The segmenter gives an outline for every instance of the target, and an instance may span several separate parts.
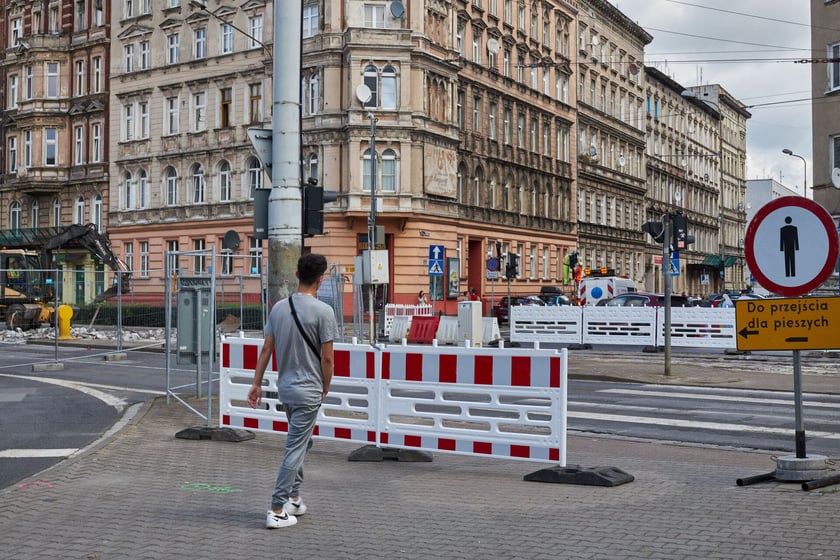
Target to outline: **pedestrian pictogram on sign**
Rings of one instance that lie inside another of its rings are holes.
[[[429,248],[428,271],[429,276],[444,276],[444,271],[443,262],[445,250],[443,245],[430,245]]]
[[[764,288],[783,296],[797,296],[805,294],[819,286],[830,276],[837,262],[838,252],[838,235],[833,219],[823,207],[811,200],[803,197],[783,197],[772,201],[758,210],[748,227],[745,239],[745,254],[750,271]]]

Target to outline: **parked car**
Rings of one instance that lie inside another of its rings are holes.
[[[538,296],[547,306],[566,305],[571,305],[571,301],[569,297],[563,294],[555,293],[542,293]]]
[[[597,306],[619,307],[662,307],[665,303],[665,296],[661,294],[642,292],[628,293],[619,295],[608,300],[602,300],[598,302]],[[672,307],[686,307],[691,306],[687,296],[671,294],[671,303]]]
[[[509,321],[509,304],[508,297],[506,296],[499,301],[499,304],[494,307],[494,314],[499,324],[503,324]],[[546,303],[537,295],[527,295],[523,296],[512,296],[512,305],[546,306]]]

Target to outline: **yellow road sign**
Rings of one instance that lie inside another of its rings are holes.
[[[840,338],[837,334],[840,327],[840,297],[801,297],[799,298],[746,299],[735,301],[737,341],[737,349],[742,350],[792,350],[815,349],[840,349]]]

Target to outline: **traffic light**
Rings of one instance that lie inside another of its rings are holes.
[[[661,222],[655,222],[651,221],[643,224],[642,226],[642,230],[647,233],[658,243],[664,243],[664,224]]]
[[[688,235],[688,222],[686,217],[681,213],[671,214],[672,232],[672,241],[674,250],[680,250],[685,249],[688,245],[693,244],[695,240],[693,235]]]
[[[518,275],[518,255],[514,253],[507,253],[507,261],[505,273],[505,277],[508,279],[515,279]]]
[[[338,194],[336,191],[326,190],[313,182],[304,186],[303,191],[303,234],[307,236],[319,235],[323,234],[323,208],[325,203],[333,202],[337,200]]]

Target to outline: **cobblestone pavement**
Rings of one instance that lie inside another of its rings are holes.
[[[738,488],[736,479],[774,470],[771,456],[761,453],[574,434],[568,437],[568,463],[590,467],[611,465],[634,475],[634,482],[611,488],[525,482],[523,476],[547,465],[529,462],[435,453],[433,463],[349,462],[346,458],[358,445],[319,439],[308,458],[304,498],[310,509],[295,527],[271,531],[264,529],[264,517],[282,451],[283,436],[267,434],[239,443],[175,439],[175,432],[201,422],[184,407],[157,399],[138,406],[124,428],[92,448],[0,493],[0,559],[221,559],[244,558],[322,559],[655,559],[840,559],[840,534],[836,528],[840,486],[804,492],[798,484],[771,482]],[[648,382],[686,382],[790,390],[790,376],[737,368],[738,361],[677,367],[672,378],[663,379],[656,356],[617,363],[596,355],[571,355],[570,370],[576,376],[619,377]],[[808,374],[804,389],[837,392],[835,376]]]

